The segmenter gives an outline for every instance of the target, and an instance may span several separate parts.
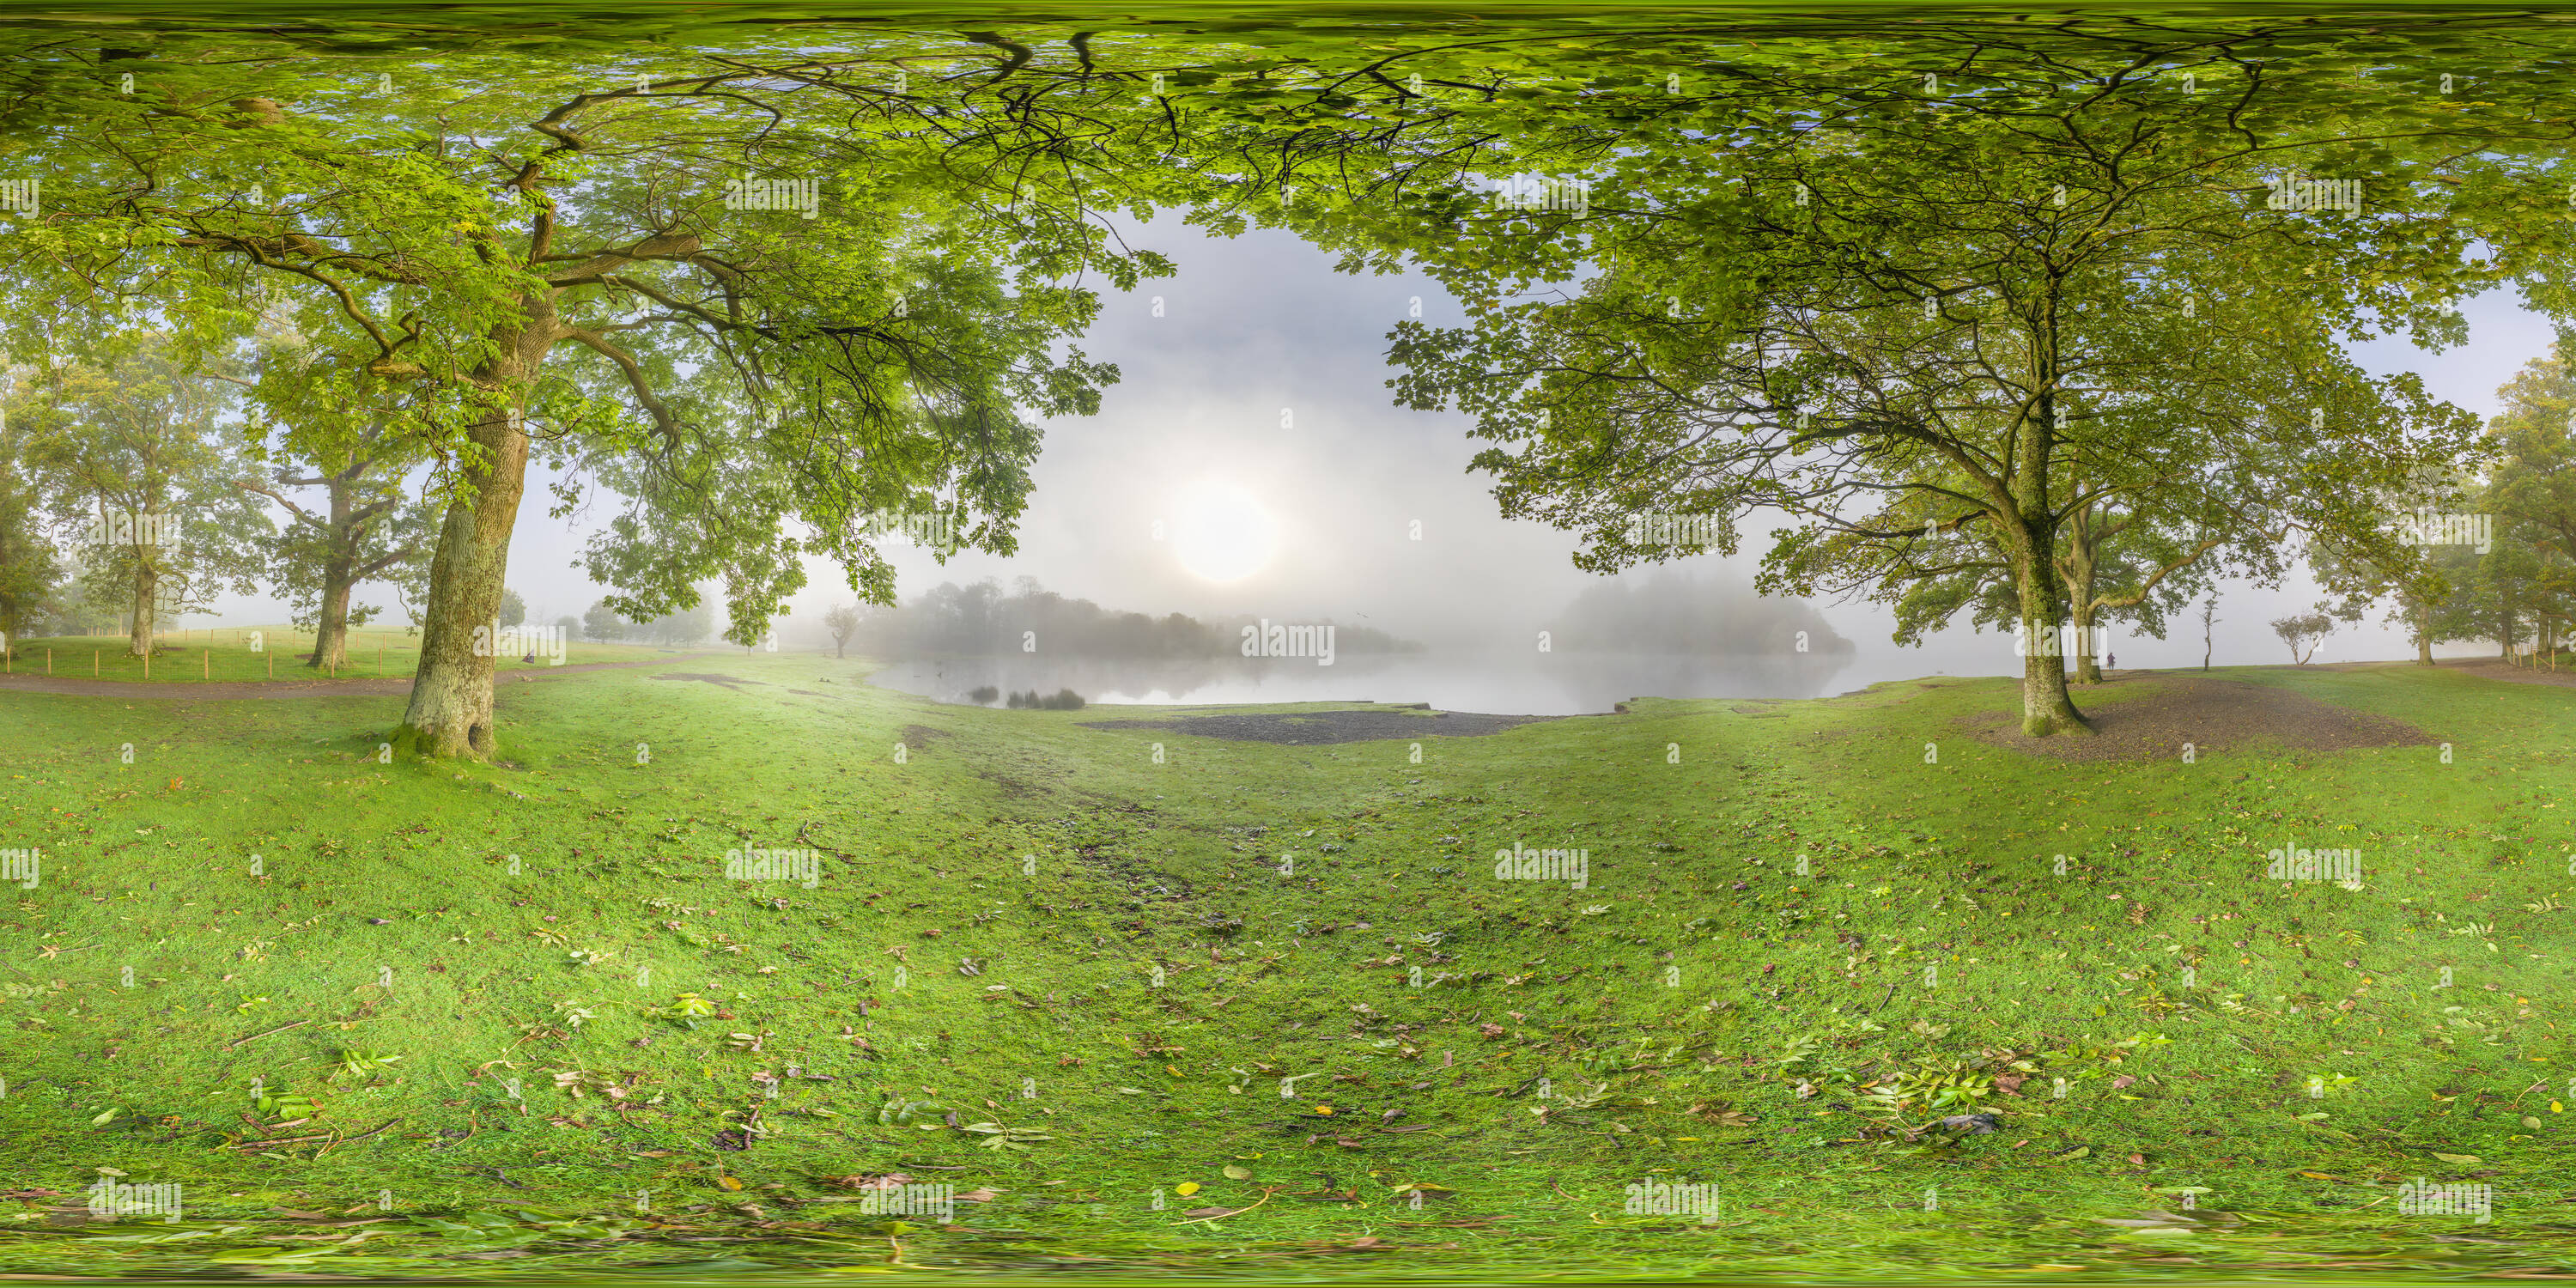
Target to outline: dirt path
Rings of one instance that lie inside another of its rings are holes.
[[[24,692],[59,695],[178,700],[222,700],[402,696],[410,692],[411,676],[332,680],[297,680],[158,683],[18,675],[0,677],[0,692]],[[496,673],[495,686],[503,690],[515,683],[560,679],[589,672],[665,665],[691,659],[717,655],[717,651],[702,651],[657,659],[595,663]]]

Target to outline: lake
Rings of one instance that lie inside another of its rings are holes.
[[[1458,654],[1342,655],[1329,667],[1298,659],[1119,662],[1099,659],[967,658],[891,663],[869,677],[876,684],[946,702],[965,703],[978,686],[1051,694],[1068,687],[1092,704],[1207,705],[1337,701],[1429,704],[1435,709],[1496,714],[1566,715],[1607,712],[1629,698],[1807,698],[1852,692],[1882,681],[1943,673],[1942,663],[1960,661],[1907,649],[1876,652],[1746,657],[1584,653],[1533,655]],[[1989,656],[1979,670],[2003,671]]]

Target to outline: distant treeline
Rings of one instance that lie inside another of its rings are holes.
[[[1160,616],[1104,609],[1093,602],[1047,591],[1031,578],[1020,578],[1010,594],[992,579],[965,586],[946,582],[906,605],[872,608],[864,614],[848,647],[878,657],[987,656],[1024,653],[1024,641],[1033,632],[1037,651],[1046,655],[1134,659],[1187,659],[1241,656],[1242,628],[1256,624],[1255,618],[1201,620],[1179,612]],[[1336,624],[1335,646],[1342,654],[1419,652],[1420,646],[1373,629]],[[1302,624],[1312,618],[1281,618]]]

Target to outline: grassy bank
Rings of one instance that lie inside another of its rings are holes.
[[[1008,711],[942,706],[862,684],[862,663],[751,654],[504,689],[501,765],[374,764],[398,697],[236,702],[1,695],[0,847],[41,850],[41,877],[6,917],[5,1267],[95,1274],[195,1267],[343,1274],[539,1272],[640,1264],[1188,1268],[1244,1273],[1707,1273],[1815,1277],[2502,1271],[2560,1263],[2570,1248],[2566,934],[2573,694],[2438,671],[2223,669],[2216,676],[2415,726],[2433,742],[2061,762],[1978,737],[2014,700],[2010,681],[1917,681],[1823,702],[1662,702],[1491,733],[1292,746],[1086,724],[1169,710]],[[84,1221],[100,1169],[184,1187],[180,1223]],[[2492,1186],[2493,1222],[2400,1212],[2402,1182]],[[887,1175],[953,1188],[956,1224],[863,1211]],[[2264,880],[2268,849],[2357,850],[2358,882]],[[1624,1212],[1629,1185],[1713,1182],[1715,1218]],[[1496,879],[1494,854],[1518,846],[1583,851],[1582,880]],[[725,879],[728,851],[813,850],[818,881]],[[2135,679],[2081,699],[2104,711],[2196,678]]]

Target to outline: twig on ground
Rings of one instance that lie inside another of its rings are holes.
[[[252,1041],[297,1027],[309,1023],[308,1019],[295,1021],[264,1032],[251,1035],[231,1042],[226,1049],[233,1049]]]

